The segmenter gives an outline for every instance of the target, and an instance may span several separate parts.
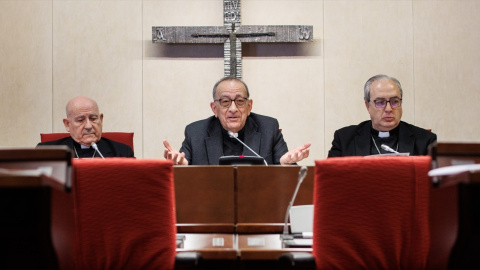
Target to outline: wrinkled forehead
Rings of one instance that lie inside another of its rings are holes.
[[[93,114],[97,115],[99,114],[99,110],[98,106],[95,102],[88,100],[80,100],[78,101],[72,101],[69,105],[68,110],[69,116],[74,117],[76,117],[80,115],[84,115],[89,116]]]
[[[247,91],[243,83],[240,82],[235,80],[227,80],[229,81],[224,81],[220,83],[217,87],[216,92],[216,98],[223,97],[221,96],[235,97],[239,96],[243,97],[247,97]]]

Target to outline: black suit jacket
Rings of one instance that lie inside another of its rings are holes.
[[[134,153],[130,146],[102,137],[97,143],[98,148],[104,157],[134,157]],[[74,146],[74,141],[71,137],[67,137],[54,141],[40,143],[36,146],[49,145],[67,145],[73,152]]]
[[[223,144],[222,127],[220,121],[214,115],[209,118],[192,123],[186,126],[185,131],[185,137],[180,152],[184,152],[189,165],[219,165],[219,157],[223,156]],[[244,130],[244,143],[265,159],[268,164],[280,164],[280,159],[288,150],[287,145],[284,140],[279,128],[279,124],[277,120],[267,116],[252,113],[247,118]],[[254,154],[244,147],[243,155],[250,156],[254,156]]]
[[[370,155],[371,143],[372,143],[371,134],[371,130],[372,122],[369,120],[356,125],[348,126],[335,131],[331,149],[328,154],[328,157],[353,156],[365,156]],[[403,153],[407,152],[411,155],[428,155],[428,146],[437,140],[436,134],[402,121],[399,124],[398,152]]]

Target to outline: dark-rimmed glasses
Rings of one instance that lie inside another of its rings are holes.
[[[219,102],[220,106],[224,108],[229,108],[234,100],[236,107],[240,108],[245,106],[247,103],[248,98],[240,97],[239,97],[234,99],[226,98],[221,98],[217,100],[215,100],[213,101]]]
[[[373,100],[373,102],[376,108],[386,108],[388,102],[389,103],[392,108],[396,108],[401,106],[402,102],[402,99],[400,98],[392,98],[388,100],[383,99],[379,99]]]

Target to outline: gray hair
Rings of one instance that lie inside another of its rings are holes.
[[[245,82],[238,78],[234,77],[225,77],[216,82],[213,88],[213,99],[215,100],[216,91],[219,84],[223,82],[224,81],[237,81],[243,84],[245,87],[247,94],[247,98],[249,98],[249,91],[248,87]]]
[[[370,102],[370,88],[372,83],[377,80],[390,80],[394,82],[396,84],[400,91],[400,98],[404,97],[403,96],[403,91],[400,83],[396,78],[381,74],[377,75],[376,75],[367,80],[364,87],[364,99],[366,102]]]

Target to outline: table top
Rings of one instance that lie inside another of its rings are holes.
[[[289,252],[312,252],[312,248],[287,248],[283,247],[281,236],[280,234],[230,234],[208,233],[188,233],[179,235],[185,236],[183,243],[177,250],[177,252],[187,252],[191,251],[200,252],[205,260],[209,260],[213,259],[222,260],[233,260],[237,259],[244,260],[276,260],[281,254]]]

